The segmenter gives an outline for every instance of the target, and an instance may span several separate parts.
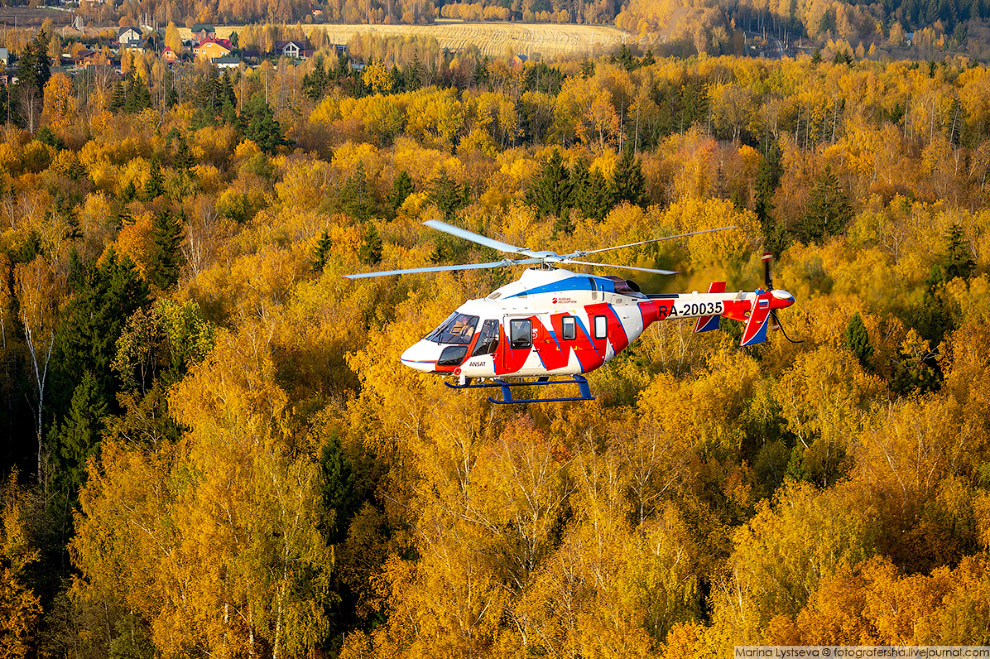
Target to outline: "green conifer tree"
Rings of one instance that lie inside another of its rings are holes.
[[[48,52],[50,36],[43,28],[25,48],[18,62],[17,77],[17,85],[23,87],[31,87],[40,93],[50,78],[51,61]]]
[[[585,158],[578,158],[571,173],[571,179],[573,184],[572,195],[573,205],[581,212],[584,217],[601,221],[613,207],[611,193],[608,182],[598,170],[591,170]]]
[[[784,234],[781,228],[773,216],[774,207],[773,198],[780,181],[783,171],[781,163],[781,152],[777,141],[772,141],[767,149],[766,153],[760,162],[756,175],[754,197],[754,211],[760,223],[763,235],[765,248],[779,256],[784,247]]]
[[[382,241],[377,229],[371,221],[365,223],[362,242],[358,251],[358,256],[362,263],[369,265],[375,265],[381,261],[382,253]]]
[[[572,185],[568,168],[564,165],[562,157],[558,150],[554,149],[551,155],[526,191],[526,201],[534,210],[539,218],[548,215],[556,216],[558,219],[566,217],[571,206],[571,197]]]
[[[119,79],[114,84],[113,90],[110,103],[110,109],[115,112],[123,110],[126,100],[126,96],[123,84]]]
[[[180,248],[184,233],[182,220],[167,209],[163,209],[153,218],[152,229],[153,244],[148,261],[148,280],[160,290],[165,291],[171,290],[178,281],[182,265],[186,262]]]
[[[422,84],[423,66],[420,60],[418,50],[413,54],[413,60],[405,66],[403,73],[404,91],[414,91],[420,88]]]
[[[865,368],[870,368],[870,359],[873,353],[873,348],[870,342],[868,334],[859,312],[856,312],[850,319],[844,334],[845,345],[856,357],[860,364]]]
[[[947,245],[946,252],[941,259],[945,280],[950,281],[955,278],[969,279],[975,270],[976,266],[971,249],[965,238],[962,227],[954,223],[949,229],[945,238]]]
[[[53,392],[73,392],[81,373],[88,371],[93,373],[110,403],[115,401],[116,386],[111,375],[110,365],[116,353],[116,342],[123,330],[128,317],[136,310],[147,305],[150,297],[148,288],[130,257],[118,255],[114,248],[110,247],[88,274],[85,282],[64,307],[56,332]],[[64,397],[55,403],[67,407],[68,402]]]
[[[180,135],[177,141],[175,154],[173,160],[173,164],[176,170],[183,172],[189,172],[195,164],[195,162],[185,136]]]
[[[244,107],[241,117],[244,137],[253,141],[264,151],[269,154],[274,153],[278,146],[288,144],[283,131],[271,108],[266,102],[263,95],[259,92],[254,94]]]
[[[635,157],[631,146],[627,144],[615,168],[611,185],[612,205],[617,205],[625,201],[631,204],[645,207],[650,201],[647,193],[645,177],[642,172],[639,160]]]
[[[83,483],[85,476],[86,460],[98,450],[101,433],[108,410],[104,395],[97,380],[90,371],[85,371],[79,383],[74,389],[68,413],[62,423],[56,430],[54,440],[64,461],[66,475],[70,486],[74,489]]]
[[[804,215],[800,218],[797,230],[798,236],[806,242],[819,242],[844,231],[853,216],[853,210],[845,190],[829,166],[825,167],[824,173],[817,177],[809,195],[809,200]]]
[[[139,76],[138,78],[129,73],[124,82],[124,92],[123,111],[129,114],[135,114],[151,107],[152,101],[148,85]]]
[[[29,42],[22,52],[18,62],[16,87],[18,91],[20,113],[26,127],[31,131],[35,130],[40,117],[43,100],[43,89],[50,76],[50,60],[47,53],[49,36],[43,28],[33,41]]]
[[[465,206],[470,198],[470,191],[467,186],[458,184],[448,176],[446,170],[441,169],[440,173],[430,182],[427,194],[427,200],[436,205],[446,221],[452,220],[456,211]]]
[[[330,78],[326,70],[322,56],[316,59],[315,65],[312,71],[304,75],[302,81],[302,89],[307,98],[313,101],[320,101],[326,94],[331,82]]]
[[[58,149],[64,148],[64,145],[61,141],[48,126],[42,126],[36,133],[35,138],[40,142]]]
[[[147,201],[151,201],[164,194],[164,176],[160,162],[157,156],[152,158],[149,177],[145,183],[144,188],[144,197]]]
[[[319,491],[321,496],[320,507],[320,528],[329,544],[341,543],[346,537],[347,523],[359,507],[361,502],[354,488],[351,462],[343,450],[338,436],[334,432],[321,449],[319,464]]]
[[[322,271],[328,259],[332,252],[333,246],[331,238],[328,230],[324,229],[317,243],[312,264],[313,269],[318,272]]]
[[[391,190],[388,195],[387,199],[390,218],[394,218],[397,212],[408,196],[414,192],[414,188],[412,180],[408,173],[403,169],[395,179]]]
[[[127,203],[136,199],[137,195],[137,188],[132,178],[123,189],[120,196],[120,202]]]
[[[363,163],[359,163],[353,175],[348,178],[340,191],[340,205],[342,210],[353,218],[364,221],[375,215],[377,211],[377,204],[373,190],[369,184]]]

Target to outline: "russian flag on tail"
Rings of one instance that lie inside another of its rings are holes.
[[[743,347],[758,344],[766,341],[767,337],[768,322],[770,318],[770,305],[771,295],[769,292],[759,293],[753,305],[753,308],[747,321],[740,345]]]

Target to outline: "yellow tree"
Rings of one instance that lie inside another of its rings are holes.
[[[181,53],[183,48],[181,35],[178,29],[174,23],[170,21],[166,27],[165,40],[165,44],[177,55]]]
[[[31,263],[19,264],[15,267],[15,292],[20,306],[20,317],[30,358],[30,363],[36,395],[34,409],[37,445],[37,472],[40,477],[43,450],[44,408],[44,397],[49,364],[54,346],[57,317],[64,293],[66,276],[43,256],[39,255]]]
[[[0,656],[11,659],[18,659],[26,656],[31,649],[41,616],[42,611],[39,598],[28,588],[23,585],[24,570],[30,565],[38,561],[41,553],[29,543],[27,524],[22,512],[24,494],[17,482],[16,469],[0,491],[2,506],[0,513]]]
[[[379,94],[386,94],[391,91],[393,84],[390,72],[384,63],[380,61],[371,64],[366,67],[362,76],[363,83],[371,88],[374,93]]]
[[[75,117],[78,107],[78,101],[75,95],[71,79],[65,73],[56,73],[50,77],[44,88],[44,97],[42,118],[56,133],[60,134],[68,127]]]
[[[621,131],[621,121],[612,102],[611,94],[607,91],[603,91],[595,96],[585,114],[585,122],[580,126],[586,129],[578,133],[586,143],[597,140],[599,151],[604,151],[606,147],[615,143],[619,138]]]
[[[750,644],[759,642],[768,623],[776,614],[797,615],[805,605],[823,577],[831,574],[841,565],[854,566],[872,551],[867,531],[870,521],[851,488],[837,488],[821,491],[808,484],[790,481],[775,495],[773,507],[766,500],[757,505],[757,514],[736,532],[724,579],[716,590],[713,620],[719,636],[737,644]]]
[[[814,351],[799,355],[791,368],[784,373],[773,389],[789,428],[804,446],[808,447],[817,440],[839,447],[847,447],[864,426],[870,405],[882,391],[882,383],[874,376],[866,374],[850,351],[822,346]]]
[[[235,335],[222,333],[212,354],[171,391],[168,409],[189,430],[179,443],[163,442],[151,451],[123,447],[115,441],[107,443],[83,493],[71,552],[82,577],[73,588],[79,597],[96,603],[120,601],[150,624],[153,642],[164,655],[207,653],[225,657],[248,656],[267,648],[273,657],[309,655],[326,637],[329,625],[326,610],[333,598],[328,582],[333,563],[332,552],[317,527],[322,498],[318,489],[317,467],[303,438],[289,423],[286,394],[274,383],[269,328],[251,324]]]

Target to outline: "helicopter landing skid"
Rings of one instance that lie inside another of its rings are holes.
[[[596,398],[590,394],[590,388],[586,378],[581,375],[574,375],[571,379],[561,380],[554,380],[549,376],[538,377],[536,381],[508,381],[497,378],[492,382],[472,383],[468,380],[463,384],[455,384],[445,381],[446,386],[456,389],[481,388],[493,388],[497,387],[501,389],[502,399],[497,400],[488,395],[489,402],[501,405],[546,402],[590,401]],[[512,388],[524,386],[545,386],[555,384],[577,384],[580,396],[575,397],[516,399],[512,396]]]

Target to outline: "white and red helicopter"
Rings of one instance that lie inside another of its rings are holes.
[[[793,305],[794,297],[786,291],[773,289],[769,267],[770,253],[763,254],[766,290],[725,292],[725,282],[712,282],[707,293],[643,294],[634,282],[614,276],[597,276],[573,272],[557,267],[566,264],[616,268],[671,275],[674,271],[615,265],[577,260],[592,254],[737,227],[723,227],[565,255],[517,247],[437,220],[423,222],[432,228],[508,254],[524,257],[493,262],[384,271],[345,275],[349,279],[419,273],[505,267],[515,265],[531,265],[518,280],[499,288],[484,298],[467,301],[426,337],[406,350],[401,357],[402,364],[423,372],[458,377],[458,383],[445,382],[451,388],[501,388],[502,400],[488,399],[497,404],[594,400],[584,374],[603,366],[639,337],[650,324],[659,320],[696,318],[695,333],[716,330],[722,317],[746,323],[740,345],[751,346],[766,341],[768,329],[781,328],[775,311]],[[580,396],[520,400],[512,397],[512,387],[551,384],[578,384]]]

